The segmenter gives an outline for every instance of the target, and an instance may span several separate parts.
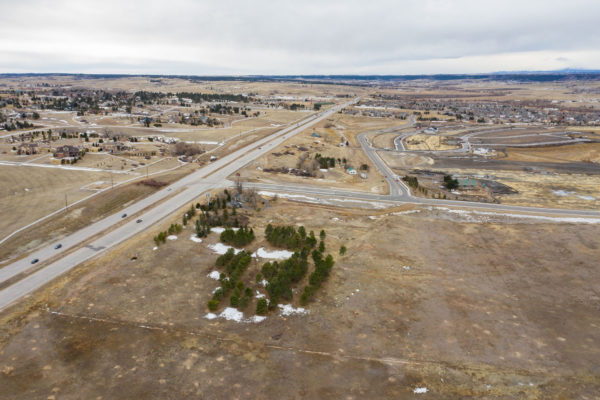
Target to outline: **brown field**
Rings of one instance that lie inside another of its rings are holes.
[[[446,144],[443,137],[438,135],[433,136],[431,135],[418,134],[410,137],[404,140],[405,145],[408,150],[425,150],[429,151],[450,150],[458,148],[460,146]]]
[[[506,157],[501,156],[501,158],[511,161],[544,162],[556,162],[560,163],[569,162],[587,162],[600,163],[600,143],[584,143],[565,146],[556,146],[540,148],[510,148],[506,150]]]
[[[600,256],[599,225],[540,223],[511,220],[504,222],[468,222],[444,211],[413,210],[413,214],[333,208],[288,202],[280,199],[258,213],[249,213],[259,241],[247,247],[252,250],[260,245],[265,224],[302,224],[312,230],[327,229],[326,244],[337,260],[331,276],[308,307],[308,315],[283,316],[274,311],[260,324],[205,319],[206,303],[217,283],[206,277],[217,257],[205,246],[218,240],[213,232],[203,243],[191,242],[189,229],[153,252],[151,236],[168,223],[121,245],[117,250],[82,266],[34,296],[0,314],[0,385],[6,398],[159,398],[414,398],[413,389],[428,388],[421,398],[484,398],[495,399],[594,398],[600,390],[600,376],[597,368],[600,346],[596,261]],[[252,264],[244,279],[250,284],[259,265]],[[336,252],[341,243],[348,245],[348,254],[341,258]]]
[[[0,246],[0,264],[7,263],[22,256],[43,245],[49,243],[85,227],[95,221],[117,211],[124,205],[147,196],[158,189],[133,182],[104,192],[69,208],[67,213],[60,213],[17,234],[9,239]],[[4,220],[9,220],[29,213],[37,217],[29,217],[33,220],[44,216],[64,205],[64,197],[60,191],[54,198],[48,198],[48,192],[53,191],[50,185],[46,189],[43,196],[40,188],[34,204],[31,209],[22,206],[29,203],[22,201],[14,202],[9,198],[10,206],[2,207]],[[190,172],[193,166],[186,166],[176,170],[154,176],[153,179],[168,183],[173,182]],[[60,169],[61,173],[54,175],[38,182],[54,182],[64,188],[69,184],[68,178],[76,179]],[[12,225],[6,229],[6,234],[12,232],[18,228]],[[56,208],[49,208],[50,200],[57,202]],[[27,168],[33,170],[49,171],[42,168]],[[86,196],[91,195],[93,191],[87,191]],[[24,166],[16,168],[25,170]],[[22,177],[24,182],[28,177]],[[3,169],[16,167],[2,167]],[[17,176],[11,173],[12,178]],[[102,184],[101,188],[108,187]],[[19,227],[27,224],[21,223]]]
[[[82,187],[94,182],[103,181],[111,181],[110,173],[104,172],[72,171],[61,169],[18,166],[0,166],[0,179],[3,183],[0,187],[0,236],[5,236],[17,229],[65,206],[65,194],[69,204],[93,194],[93,192]],[[113,174],[115,183],[130,178],[130,176],[122,174]]]

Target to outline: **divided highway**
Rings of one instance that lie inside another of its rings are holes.
[[[234,152],[204,167],[162,190],[120,211],[60,240],[62,247],[56,250],[57,242],[33,252],[28,258],[17,261],[0,269],[0,283],[26,272],[32,267],[30,260],[39,258],[40,262],[56,256],[61,257],[42,268],[0,291],[0,310],[83,262],[120,243],[159,221],[198,198],[202,194],[215,188],[222,187],[227,177],[248,163],[273,149],[290,137],[314,125],[345,107],[358,101],[357,98],[311,116],[297,123]],[[68,250],[72,250],[89,240],[87,245],[66,254]],[[126,213],[129,219],[121,218]],[[137,223],[137,218],[143,221]]]

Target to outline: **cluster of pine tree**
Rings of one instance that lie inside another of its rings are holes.
[[[234,291],[230,299],[230,303],[232,307],[240,308],[245,308],[252,297],[252,291],[249,287],[244,290],[244,284],[240,279],[242,275],[249,265],[251,261],[251,256],[247,251],[242,251],[237,254],[230,248],[227,252],[219,257],[216,262],[216,266],[225,268],[226,273],[221,273],[220,278],[221,288],[216,290],[208,304],[208,308],[212,311],[217,309],[221,300],[229,294],[232,290]]]
[[[270,223],[265,230],[265,236],[268,242],[273,246],[285,248],[292,250],[297,250],[306,247],[312,248],[316,245],[317,241],[312,230],[308,236],[304,227],[300,226],[297,231],[294,226],[281,226],[273,227]]]
[[[300,298],[300,303],[305,306],[323,282],[328,276],[335,262],[334,262],[333,258],[329,253],[324,259],[322,252],[315,250],[312,253],[312,257],[315,264],[315,269],[309,276],[309,285],[306,286]]]
[[[220,241],[224,243],[231,244],[237,247],[241,247],[247,245],[255,239],[255,235],[252,228],[248,229],[247,227],[242,227],[235,231],[230,228],[227,229],[221,233],[220,237]]]
[[[300,252],[296,252],[288,259],[280,263],[276,262],[272,263],[268,262],[263,265],[261,269],[262,276],[266,279],[268,283],[266,287],[270,300],[269,308],[275,308],[278,303],[282,298],[288,301],[292,300],[292,292],[291,285],[300,281],[306,274],[308,270],[308,262],[309,248],[305,247]]]

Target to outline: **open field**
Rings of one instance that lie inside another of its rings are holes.
[[[58,214],[19,233],[9,239],[0,246],[0,264],[4,264],[22,256],[36,248],[65,236],[82,228],[101,218],[117,211],[125,205],[149,195],[158,189],[133,182],[99,194],[74,206],[69,207],[68,212]],[[36,205],[29,210],[9,197],[10,206],[2,207],[4,220],[9,220],[20,215],[31,215],[30,219],[34,220],[44,216],[64,205],[64,197],[60,191],[53,200],[58,202],[55,209],[50,207],[51,203],[49,197],[40,195],[42,189],[38,189],[38,196],[34,198]],[[187,174],[194,167],[190,165],[162,174],[151,177],[162,182],[171,183]],[[46,179],[51,183],[55,180],[57,184],[68,185],[66,180],[70,175],[61,173]],[[7,225],[5,235],[19,228],[12,225]],[[99,188],[104,188],[110,186],[110,177],[107,184],[100,185]],[[25,171],[26,167],[1,167],[5,168],[13,168]],[[27,168],[37,171],[49,171],[42,168]],[[93,191],[87,191],[85,195],[89,196]],[[46,185],[41,179],[38,184]],[[26,226],[24,222],[18,226]],[[47,191],[53,190],[48,186]],[[85,177],[90,173],[85,172]],[[28,180],[24,176],[23,181]]]
[[[217,240],[214,232],[202,243],[191,242],[189,228],[154,252],[151,237],[172,220],[122,245],[118,249],[77,269],[40,293],[0,314],[0,385],[9,398],[57,396],[63,398],[148,398],[160,396],[219,398],[413,398],[415,388],[428,388],[422,398],[594,398],[600,389],[597,360],[600,355],[598,297],[594,289],[599,277],[595,262],[600,255],[599,225],[543,223],[535,220],[503,219],[485,222],[438,209],[402,209],[375,211],[322,207],[279,200],[258,212],[248,212],[259,240],[247,248],[259,247],[266,223],[305,225],[307,229],[327,228],[326,244],[337,260],[332,275],[308,308],[308,314],[285,316],[273,311],[261,324],[205,319],[207,301],[217,282],[207,277],[217,256],[206,247]],[[341,243],[349,248],[347,255],[340,258],[336,251]],[[251,280],[257,266],[252,263],[246,279]]]
[[[84,187],[98,181],[112,181],[109,173],[97,172],[60,170],[56,169],[19,166],[6,166],[0,165],[0,179],[3,183],[0,187],[0,236],[4,236],[21,227],[65,206],[65,194],[69,204],[90,195],[94,192]],[[129,177],[122,174],[114,174],[114,182],[116,183]]]
[[[539,207],[549,207],[583,209],[600,209],[600,175],[570,174],[548,174],[513,170],[485,169],[452,169],[445,172],[465,176],[490,178],[510,187],[519,193],[498,196],[501,202],[505,204],[522,205],[530,205],[534,204]]]
[[[404,140],[405,145],[408,150],[425,150],[429,151],[452,150],[459,147],[455,145],[450,145],[446,143],[444,137],[437,135],[434,136],[430,135],[417,134],[419,135],[414,135]]]
[[[565,146],[556,146],[541,148],[512,148],[506,149],[506,156],[500,156],[499,158],[512,161],[543,162],[556,162],[560,163],[569,162],[585,162],[600,163],[600,143],[587,143],[583,144],[577,144]]]

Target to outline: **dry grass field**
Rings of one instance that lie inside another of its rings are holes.
[[[20,257],[43,245],[51,242],[85,227],[98,219],[116,212],[124,205],[147,196],[158,189],[132,182],[101,193],[74,206],[70,206],[67,213],[60,213],[17,234],[9,239],[0,246],[0,264],[4,264]],[[3,221],[15,220],[18,225],[5,225],[2,237],[27,224],[23,221],[23,216],[27,216],[27,221],[33,221],[46,215],[64,205],[64,195],[60,188],[71,188],[74,193],[85,192],[84,198],[94,193],[90,190],[86,191],[79,189],[82,178],[89,179],[89,172],[84,172],[81,178],[69,171],[59,174],[22,176],[22,183],[33,177],[37,179],[36,184],[44,186],[44,191],[39,187],[28,192],[19,194],[19,201],[15,201],[14,195],[2,200],[2,211]],[[170,172],[153,176],[152,178],[167,183],[171,183],[189,173],[195,167],[188,165]],[[110,186],[110,177],[107,182],[103,182],[98,188],[106,188]],[[41,168],[27,168],[27,170],[44,171],[54,171]],[[9,175],[15,178],[18,174],[13,172]],[[26,167],[18,167],[18,169],[25,171]],[[16,168],[14,167],[1,167],[0,172],[5,168]],[[56,193],[51,198],[48,193]],[[68,197],[70,203],[75,201]],[[77,182],[72,188],[73,182]],[[31,193],[32,197],[27,197]]]
[[[503,218],[485,222],[440,210],[402,208],[379,211],[333,208],[278,200],[269,208],[248,214],[258,236],[250,251],[263,244],[262,232],[267,223],[305,225],[307,229],[327,229],[326,247],[337,259],[332,274],[304,315],[269,314],[266,320],[257,324],[205,318],[206,303],[217,282],[207,277],[217,257],[206,245],[219,240],[213,232],[202,244],[189,240],[189,228],[153,252],[152,236],[171,221],[127,242],[114,251],[80,267],[32,297],[0,314],[0,385],[6,398],[157,398],[394,398],[497,399],[594,398],[600,390],[600,374],[597,367],[600,347],[596,260],[600,257],[599,225],[572,224]],[[250,281],[260,264],[252,263],[243,280]],[[343,258],[336,253],[342,243],[349,249]],[[416,388],[427,388],[427,394],[414,394]]]
[[[85,189],[84,186],[100,181],[111,181],[110,173],[106,172],[72,171],[63,169],[18,166],[0,166],[0,179],[3,183],[0,187],[0,235],[3,237],[17,229],[65,206],[65,194],[69,204],[91,195],[93,191]],[[131,177],[121,174],[113,174],[115,183]]]
[[[435,136],[429,135],[418,134],[410,137],[404,140],[405,145],[408,150],[424,150],[429,151],[452,150],[460,147],[459,146],[447,144],[442,136],[436,135]]]
[[[501,156],[500,158],[511,161],[544,162],[556,162],[560,163],[569,162],[590,162],[600,164],[600,143],[586,143],[564,146],[556,146],[540,148],[510,148],[506,150],[506,156]]]

